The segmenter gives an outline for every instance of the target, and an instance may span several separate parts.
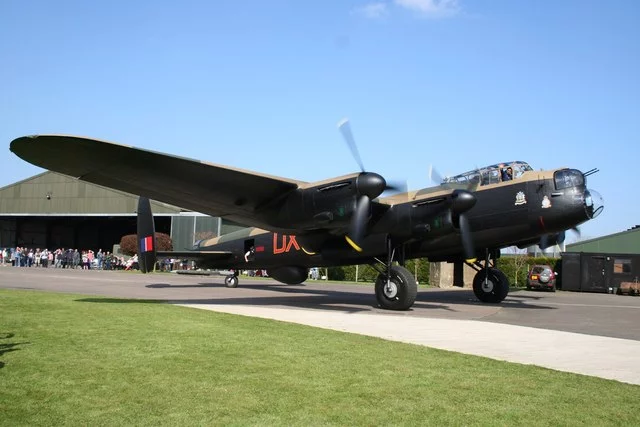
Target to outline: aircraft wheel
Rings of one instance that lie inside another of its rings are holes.
[[[506,275],[496,268],[489,268],[487,273],[486,269],[480,270],[475,276],[473,282],[473,289],[474,293],[479,300],[486,303],[498,303],[504,300],[508,294],[509,290],[509,284]],[[487,276],[485,281],[485,274]]]
[[[224,282],[225,282],[225,286],[229,288],[236,288],[238,285],[239,281],[237,276],[233,275],[228,275],[230,276],[226,276]]]
[[[417,284],[412,274],[406,268],[399,266],[393,266],[390,271],[391,279],[388,285],[386,275],[380,274],[377,278],[375,286],[375,290],[376,298],[381,308],[392,310],[406,310],[410,308],[415,301],[417,294]]]

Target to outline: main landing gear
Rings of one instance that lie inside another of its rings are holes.
[[[392,265],[395,252],[390,239],[387,239],[387,261],[376,260],[385,267],[380,268],[376,265],[372,265],[380,273],[376,279],[375,288],[375,293],[378,304],[382,308],[392,310],[407,310],[414,304],[417,294],[417,284],[415,278],[405,267],[398,265]]]
[[[487,303],[499,303],[505,299],[509,291],[509,284],[508,279],[505,274],[495,267],[495,255],[492,262],[490,252],[486,251],[484,266],[478,261],[472,264],[466,263],[477,271],[473,281],[473,290],[476,297],[481,301]]]
[[[224,280],[225,286],[229,288],[235,288],[237,287],[239,282],[238,275],[238,271],[234,271],[233,274],[227,275]]]

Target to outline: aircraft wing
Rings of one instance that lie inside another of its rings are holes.
[[[19,157],[37,166],[96,184],[134,194],[213,216],[220,216],[245,225],[263,227],[265,223],[259,212],[260,207],[293,191],[306,183],[257,173],[103,141],[75,136],[51,135],[38,135],[18,138],[11,142],[10,149]]]

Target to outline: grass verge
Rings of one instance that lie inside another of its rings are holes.
[[[640,425],[640,387],[617,382],[510,363],[281,322],[243,317],[168,305],[152,301],[121,300],[29,291],[0,290],[0,425],[388,425]]]

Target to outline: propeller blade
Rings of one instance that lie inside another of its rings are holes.
[[[435,168],[431,165],[430,164],[429,171],[429,179],[434,183],[438,184],[438,185],[442,184],[443,180],[443,178]]]
[[[563,245],[561,244],[565,241],[566,235],[565,231],[563,231],[559,233],[558,232],[556,240],[558,245]]]
[[[349,121],[346,117],[338,123],[338,127],[342,134],[354,158],[360,167],[361,171],[364,173],[365,169],[362,161],[351,130]]]
[[[576,232],[577,237],[580,238],[581,238],[581,231],[579,227],[577,226],[576,226],[571,229],[575,234]]]
[[[362,248],[360,246],[365,234],[370,211],[370,198],[365,195],[361,195],[357,201],[356,207],[352,217],[349,229],[349,233],[345,237],[348,243],[358,252],[362,252]]]
[[[482,174],[479,168],[476,166],[475,172],[477,173],[477,176],[471,179],[468,184],[467,189],[467,190],[471,192],[475,192],[480,184],[482,178]]]
[[[429,177],[432,182],[447,188],[451,187],[450,183],[444,182],[445,178],[431,165],[429,169]],[[470,179],[467,184],[466,190],[471,192],[475,192],[480,183],[481,176],[480,175],[480,171],[476,166],[477,178],[469,177]]]
[[[404,181],[393,181],[391,182],[387,181],[387,184],[385,188],[385,191],[389,191],[401,193],[405,193],[408,192],[408,185],[406,180]]]
[[[564,241],[565,241],[566,235],[565,231],[563,231],[553,234],[546,234],[541,237],[538,246],[543,251],[548,248],[552,246],[557,245],[561,246]]]
[[[550,243],[550,235],[544,234],[540,239],[540,241],[538,245],[540,249],[544,251],[546,249],[551,246]]]
[[[466,261],[471,262],[475,262],[476,258],[476,255],[473,242],[472,235],[468,220],[466,214],[461,214],[459,217],[459,226],[460,230],[463,249],[464,257]]]

